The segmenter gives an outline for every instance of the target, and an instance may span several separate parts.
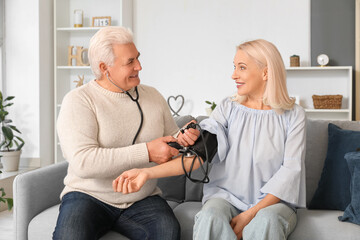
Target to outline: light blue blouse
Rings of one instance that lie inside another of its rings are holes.
[[[209,175],[210,183],[204,184],[203,193],[203,203],[212,198],[223,198],[240,210],[244,211],[255,205],[269,193],[279,198],[293,207],[305,207],[306,203],[305,178],[305,170],[304,161],[305,157],[306,119],[304,110],[298,105],[280,115],[272,110],[260,110],[252,109],[226,98],[217,106],[211,116],[200,123],[201,128],[217,135],[218,151],[212,162],[212,167]]]

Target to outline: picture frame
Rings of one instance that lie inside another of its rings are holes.
[[[92,27],[102,27],[111,26],[111,17],[109,16],[105,16],[101,17],[93,17],[92,20]]]

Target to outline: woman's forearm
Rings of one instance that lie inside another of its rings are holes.
[[[184,172],[182,165],[182,160],[180,155],[179,157],[167,162],[150,168],[144,169],[147,172],[149,179],[158,178],[181,175],[185,173]],[[192,164],[193,158],[194,157],[184,157],[184,166],[187,172],[190,170]],[[199,163],[198,159],[196,159],[194,164],[193,169],[194,170],[200,167],[200,163]]]
[[[254,206],[248,210],[253,216],[254,218],[257,213],[257,212],[263,208],[270,206],[279,202],[280,202],[280,199],[277,197],[271,194],[266,194],[268,195]]]

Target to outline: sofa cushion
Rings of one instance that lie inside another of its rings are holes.
[[[347,154],[346,153],[345,158],[347,161],[349,168],[351,176],[350,188],[351,192],[351,201],[350,203],[345,210],[344,215],[339,217],[339,220],[344,221],[351,222],[360,225],[360,152],[352,152]]]
[[[32,219],[29,225],[28,230],[28,239],[52,239],[52,235],[55,228],[57,219],[59,212],[59,208],[60,204],[59,204],[47,209],[36,216]],[[128,238],[116,232],[112,231],[110,231],[100,238],[100,240],[127,240]]]
[[[185,190],[185,202],[192,201],[201,201],[203,196],[203,183],[193,182],[189,179],[186,179]],[[196,170],[192,172],[191,177],[195,179],[203,179],[204,177],[204,175],[201,169],[196,169]]]
[[[305,158],[306,178],[306,196],[307,206],[308,206],[313,197],[318,185],[326,156],[328,141],[328,123],[330,122],[344,129],[360,131],[360,121],[336,121],[322,120],[308,119],[307,122],[306,154]]]
[[[293,233],[289,236],[288,240],[298,240],[321,239],[359,239],[360,233],[360,227],[354,224],[349,223],[345,222],[340,222],[337,217],[343,213],[342,211],[316,210],[298,209],[297,216],[297,225]]]
[[[344,158],[345,153],[355,151],[360,141],[360,132],[358,131],[345,130],[329,122],[328,129],[328,143],[326,159],[318,186],[313,198],[309,205],[309,209],[325,209],[340,210],[344,211],[350,201],[350,173],[346,162]]]
[[[202,206],[201,202],[185,202],[174,208],[174,213],[179,222],[181,226],[181,240],[190,239],[188,240],[193,239],[193,233],[194,219],[196,214],[200,211]]]

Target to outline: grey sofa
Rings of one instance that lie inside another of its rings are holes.
[[[59,196],[63,186],[63,180],[66,174],[68,164],[64,162],[46,167],[17,176],[14,182],[14,225],[16,239],[27,239],[38,240],[51,239],[58,213],[59,203],[60,203]],[[296,229],[289,237],[290,240],[329,239],[334,239],[351,240],[360,239],[360,226],[351,223],[341,222],[337,218],[344,213],[340,211],[324,210],[318,210],[298,209],[298,221]],[[193,183],[183,176],[177,176],[168,178],[160,179],[158,186],[162,189],[164,198],[167,199],[181,225],[181,229],[182,239],[192,239],[192,230],[195,214],[201,209],[202,185]],[[306,177],[307,204],[309,204],[316,189],[322,170],[327,150],[327,126],[330,121],[320,120],[308,120],[307,127]],[[360,122],[340,121],[331,121],[335,124],[344,129],[356,130],[360,131]],[[116,239],[128,239],[115,232],[110,232],[102,237],[103,240]],[[185,116],[176,118],[178,125],[182,126],[190,120],[190,116]]]

